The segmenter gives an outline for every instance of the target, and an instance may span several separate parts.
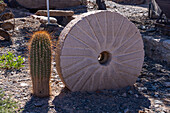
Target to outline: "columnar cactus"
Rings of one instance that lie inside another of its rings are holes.
[[[30,67],[30,71],[32,80],[33,88],[33,95],[40,97],[45,97],[50,95],[50,85],[51,67],[51,44],[50,35],[45,31],[38,31],[33,34],[32,37],[30,44],[29,51]]]

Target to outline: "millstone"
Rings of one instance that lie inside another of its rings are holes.
[[[140,73],[144,59],[144,55],[143,42],[140,34],[138,30],[133,23],[132,23],[126,18],[117,13],[108,11],[96,11],[94,12],[89,12],[80,16],[69,23],[65,28],[60,35],[57,50],[56,60],[57,64],[57,70],[62,80],[68,88],[72,91],[94,91],[104,89],[116,89],[125,87],[133,85],[136,81],[136,80]]]

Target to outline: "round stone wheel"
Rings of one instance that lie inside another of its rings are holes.
[[[139,75],[143,65],[144,57],[143,41],[139,32],[135,25],[126,18],[119,14],[114,12],[108,11],[95,11],[93,12],[89,12],[82,15],[71,21],[64,29],[60,35],[57,47],[56,61],[57,65],[57,69],[58,73],[68,89],[72,91],[94,91],[104,89],[117,89],[133,85],[136,81],[136,80]]]

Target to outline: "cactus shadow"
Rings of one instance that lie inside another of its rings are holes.
[[[14,43],[11,41],[4,41],[0,40],[0,48],[3,47],[8,47]]]
[[[48,102],[50,98],[48,97],[44,98],[40,98],[33,96],[31,98],[26,104],[23,109],[25,109],[21,112],[24,113],[32,112],[37,113],[48,113],[49,109],[49,103]]]
[[[134,92],[132,93],[134,94],[129,94],[128,91],[128,89],[126,88],[119,90],[104,90],[93,92],[72,92],[66,89],[62,89],[64,90],[57,96],[55,98],[53,101],[53,105],[55,105],[55,108],[56,112],[61,112],[66,113],[73,112],[113,112],[117,113],[119,112],[123,112],[128,109],[129,112],[132,113],[136,113],[143,108],[149,108],[150,104],[151,106],[150,100],[143,95],[138,92],[135,88],[131,87],[130,86],[130,91]],[[125,92],[127,95],[122,96]],[[137,94],[137,96],[134,95]]]

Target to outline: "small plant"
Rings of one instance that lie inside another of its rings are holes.
[[[17,103],[11,100],[10,97],[6,98],[5,99],[5,95],[4,91],[0,88],[0,113],[13,113],[17,111],[18,107]]]
[[[25,66],[23,64],[24,62],[24,58],[20,57],[22,56],[15,57],[13,53],[9,52],[7,53],[9,54],[4,54],[1,56],[0,57],[0,68],[7,69],[18,69]]]
[[[4,1],[2,0],[0,0],[0,3],[4,3]]]
[[[30,71],[33,85],[33,94],[36,96],[41,97],[45,97],[50,95],[50,86],[51,68],[51,45],[52,47],[50,36],[46,31],[37,31],[39,32],[35,32],[32,37],[29,48]]]

